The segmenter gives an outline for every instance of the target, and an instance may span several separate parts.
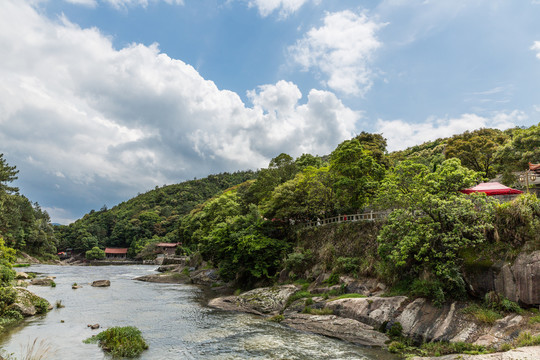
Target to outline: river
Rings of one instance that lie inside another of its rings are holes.
[[[87,324],[99,323],[102,328],[117,326],[137,326],[150,347],[139,359],[366,359],[392,360],[396,358],[385,351],[361,347],[338,340],[293,330],[252,315],[222,311],[206,307],[207,295],[200,287],[189,285],[148,283],[132,280],[138,276],[155,273],[155,266],[134,265],[130,266],[106,266],[92,267],[40,265],[34,265],[24,270],[55,277],[56,287],[28,286],[29,290],[46,299],[54,306],[59,299],[65,307],[53,309],[45,315],[30,318],[0,337],[0,346],[6,351],[20,357],[34,340],[49,349],[49,359],[60,360],[72,360],[111,359],[95,344],[84,344],[83,340],[100,331],[88,329]],[[109,278],[112,286],[105,288],[95,288],[90,286],[91,281]],[[74,290],[71,287],[74,282],[84,287]]]

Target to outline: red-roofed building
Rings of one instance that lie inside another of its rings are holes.
[[[177,247],[178,246],[182,244],[178,242],[179,243],[157,243],[156,246],[156,253],[159,253],[169,255],[174,255]]]
[[[474,187],[468,189],[460,190],[460,192],[467,194],[475,193],[480,192],[486,193],[487,196],[494,196],[500,201],[510,201],[518,195],[523,193],[523,191],[511,188],[497,182],[489,182],[487,183],[481,183]]]
[[[127,255],[128,248],[106,248],[105,250],[106,258],[109,259],[115,260],[116,259],[120,260],[121,259],[126,259]]]
[[[536,172],[534,173],[540,174],[540,164],[533,164],[529,162],[529,170],[532,172]]]

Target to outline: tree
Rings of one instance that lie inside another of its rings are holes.
[[[385,138],[380,134],[375,134],[362,131],[359,135],[357,135],[354,139],[358,140],[364,149],[370,151],[373,158],[380,164],[388,168],[389,164],[389,161],[387,157],[387,142]]]
[[[492,178],[495,174],[494,166],[495,160],[495,154],[508,139],[508,136],[502,131],[495,129],[488,129],[485,128],[470,132],[468,131],[462,134],[454,136],[447,141],[445,152],[446,159],[454,157],[459,158],[464,166],[483,174],[485,178]]]
[[[255,183],[250,187],[246,196],[253,202],[257,204],[267,199],[275,187],[293,178],[298,170],[296,165],[292,157],[284,153],[282,153],[271,160],[267,169],[261,169]]]
[[[375,194],[379,181],[384,177],[384,167],[376,161],[369,150],[365,150],[358,139],[353,139],[342,142],[330,155],[330,172],[334,178],[334,187],[340,208],[344,211],[356,211],[363,208]]]
[[[421,277],[429,279],[436,284],[436,298],[440,303],[449,295],[456,297],[465,293],[465,284],[460,272],[461,259],[458,253],[463,249],[477,246],[486,240],[485,235],[486,231],[491,228],[493,212],[492,205],[484,195],[463,195],[457,190],[467,188],[477,182],[479,174],[462,166],[459,159],[453,158],[444,162],[436,171],[432,172],[424,165],[408,161],[402,162],[389,172],[384,180],[377,201],[384,207],[397,207],[389,216],[378,237],[379,246],[378,250],[387,271],[388,280],[395,281],[410,278],[417,279]]]
[[[101,260],[106,258],[106,256],[105,251],[96,246],[97,247],[94,247],[90,250],[86,251],[85,255],[86,259],[91,260]]]
[[[4,158],[2,153],[0,153],[0,202],[3,194],[7,194],[14,193],[18,192],[18,188],[7,185],[17,179],[17,175],[18,171],[15,166],[9,166]]]
[[[497,164],[499,172],[522,171],[528,168],[528,162],[537,163],[540,161],[540,123],[527,129],[515,129],[511,132],[512,140],[499,149],[496,155]]]

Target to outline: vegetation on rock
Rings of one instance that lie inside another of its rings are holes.
[[[144,350],[148,349],[148,346],[143,338],[140,330],[132,326],[127,326],[125,327],[113,327],[101,332],[100,333],[89,338],[84,341],[86,343],[98,343],[105,351],[110,352],[113,357],[135,357],[141,354]]]

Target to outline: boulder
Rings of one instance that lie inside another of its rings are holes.
[[[14,303],[9,306],[9,309],[17,311],[22,315],[26,317],[35,315],[39,313],[44,313],[51,308],[51,304],[46,300],[34,294],[28,290],[24,288],[20,287],[14,287],[15,291],[17,292],[16,297]]]
[[[110,285],[110,281],[108,280],[96,280],[91,283],[91,286],[96,287],[109,287]]]
[[[16,272],[15,279],[28,279],[30,278],[28,274],[24,272]]]
[[[200,269],[202,270],[197,270],[190,273],[191,282],[195,284],[212,286],[214,284],[220,281],[219,273],[217,269]]]
[[[86,326],[93,330],[98,329],[99,329],[100,325],[98,324],[89,324]]]
[[[50,278],[38,278],[31,280],[30,285],[43,286],[51,286],[53,282],[54,281]]]
[[[425,299],[421,298],[415,300],[406,307],[396,319],[403,326],[403,334],[411,338],[417,342],[425,342],[432,341],[469,342],[474,339],[478,326],[467,316],[460,311],[466,306],[458,303],[445,304],[443,307],[436,307]]]
[[[352,319],[377,327],[388,321],[394,320],[401,310],[408,302],[407,297],[403,296],[397,296],[393,297],[381,297],[353,298],[341,299],[327,302],[326,307],[332,309],[336,315]]]
[[[238,296],[234,296],[222,297],[211,300],[208,305],[225,310],[229,310],[247,312],[261,315],[264,314],[276,314],[281,312],[284,308],[290,296],[297,292],[298,288],[293,285],[282,285],[284,286],[279,286],[255,289],[244,293]]]
[[[178,270],[181,266],[182,265],[175,264],[172,264],[168,265],[162,265],[157,268],[156,271],[161,272],[165,272]]]
[[[380,332],[376,331],[373,327],[352,319],[343,318],[333,315],[319,315],[297,314],[292,314],[284,319],[281,323],[295,329],[303,331],[307,331],[331,337],[366,346],[383,347],[389,339],[386,335]]]
[[[83,287],[80,285],[74,285],[76,284],[72,285],[72,289],[78,289]]]
[[[523,253],[519,254],[513,264],[508,262],[501,261],[491,264],[486,264],[481,262],[477,262],[467,266],[464,274],[471,293],[476,296],[481,297],[490,291],[494,291],[499,294],[503,295],[510,300],[529,306],[536,306],[540,305],[540,251],[535,251],[529,254]]]
[[[134,280],[142,281],[146,282],[163,283],[169,283],[178,284],[189,283],[191,279],[187,275],[180,273],[176,273],[154,274],[150,274],[135,278]]]
[[[187,265],[187,264],[189,261],[189,257],[185,256],[166,256],[167,257],[164,257],[162,263],[161,261],[161,265],[169,265],[173,264],[178,265]]]

